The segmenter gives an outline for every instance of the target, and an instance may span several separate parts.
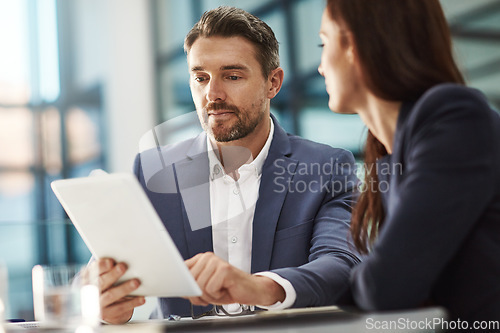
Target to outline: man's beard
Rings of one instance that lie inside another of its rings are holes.
[[[212,134],[214,138],[217,142],[228,142],[237,140],[245,137],[254,131],[257,126],[263,119],[265,112],[260,109],[262,106],[262,102],[259,106],[258,111],[259,112],[257,116],[251,119],[251,115],[252,111],[246,112],[242,112],[235,106],[224,103],[209,103],[203,111],[202,125],[204,129],[208,134]],[[216,111],[218,110],[228,110],[233,112],[237,119],[235,123],[228,128],[224,121],[214,121],[210,127],[209,120],[208,111]]]

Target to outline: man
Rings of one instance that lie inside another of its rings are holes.
[[[272,309],[333,304],[347,286],[349,271],[359,260],[348,238],[351,205],[357,182],[352,154],[346,151],[315,143],[287,134],[270,114],[270,101],[280,91],[284,74],[279,65],[278,44],[272,31],[263,21],[242,10],[229,7],[220,7],[206,13],[187,35],[184,45],[189,67],[191,92],[204,132],[195,138],[173,145],[141,153],[134,164],[137,176],[203,292],[201,297],[160,299],[160,312],[164,315],[174,314],[185,316],[210,310],[209,304],[233,304],[223,309],[229,311],[238,307],[237,303]],[[126,265],[107,259],[99,262],[103,284],[101,298],[103,319],[112,323],[121,323],[130,319],[134,308],[145,302],[142,297],[125,297],[141,283],[134,279],[113,288],[113,283],[126,271]]]

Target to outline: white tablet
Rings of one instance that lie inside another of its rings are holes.
[[[170,236],[136,178],[131,174],[122,173],[53,181],[51,185],[54,192],[94,257],[103,258],[109,257],[128,265],[128,270],[120,281],[137,278],[141,281],[141,286],[130,295],[170,297],[197,296],[203,294],[188,269]]]

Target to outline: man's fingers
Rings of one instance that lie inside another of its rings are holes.
[[[209,258],[206,262],[198,264],[192,268],[192,274],[201,289],[204,291],[206,283],[211,279],[214,273],[217,269],[218,261],[217,263],[217,258],[213,257],[214,258]]]
[[[206,252],[204,253],[200,253],[196,255],[189,259],[185,260],[185,263],[189,269],[190,268],[193,266],[201,259],[207,254],[213,254],[210,252]]]
[[[232,266],[226,263],[225,264],[221,264],[217,266],[215,272],[209,276],[207,280],[204,285],[203,292],[211,298],[215,299],[219,299],[223,297],[227,292],[224,284],[226,280],[231,279],[232,271]]]
[[[189,259],[185,260],[185,263],[186,265],[189,269],[195,265],[200,261],[203,261],[211,257],[216,257],[214,253],[212,252],[203,252],[205,253],[200,253],[196,255]]]
[[[127,270],[127,265],[124,263],[116,263],[113,259],[107,258],[103,258],[95,261],[89,264],[88,270],[85,274],[89,273],[93,270],[99,272],[100,302],[102,318],[109,323],[120,324],[128,321],[131,317],[135,307],[145,304],[145,298],[141,296],[132,297],[128,295],[140,286],[140,281],[137,279],[131,279],[116,286],[117,281],[124,275]]]
[[[101,274],[100,275],[99,279],[99,283],[101,290],[101,291],[105,291],[115,284],[121,276],[123,276],[127,269],[127,268],[126,264],[122,263],[117,263],[112,269],[108,270]]]
[[[103,320],[104,320],[110,323],[114,323],[118,324],[123,323],[129,320],[133,313],[134,308],[143,305],[145,302],[145,298],[141,296],[135,297],[128,297],[107,307],[103,309]]]
[[[233,298],[227,287],[237,282],[232,280],[246,277],[238,274],[239,270],[210,252],[199,254],[190,259],[186,260],[186,264],[203,293],[201,297],[189,298],[192,303],[196,305],[204,305],[208,303],[215,304],[223,304],[234,303]]]
[[[114,303],[129,295],[132,292],[137,289],[140,285],[140,281],[137,279],[132,279],[112,288],[110,288],[102,293],[100,297],[100,303],[103,308]]]
[[[193,305],[206,306],[210,304],[212,304],[204,300],[200,297],[189,297],[188,299]]]
[[[218,289],[213,288],[217,288],[215,284],[212,283],[213,287],[209,290],[205,289],[208,282],[214,280],[219,281],[224,280],[226,272],[230,271],[231,265],[221,259],[212,253],[209,252],[195,256],[189,264],[191,273],[192,274],[203,293],[200,300],[195,300],[195,302],[213,303],[215,301],[221,296],[222,292]],[[222,286],[220,283],[218,287]]]
[[[210,304],[220,305],[227,304],[236,303],[231,297],[227,291],[224,291],[220,293],[220,297],[216,298],[208,296],[210,295],[205,294],[201,296],[197,297],[189,297],[188,299],[193,305],[206,306]]]
[[[185,260],[185,263],[189,270],[192,266],[194,266],[195,265],[199,258],[200,254],[198,254],[193,257],[189,259]]]
[[[197,277],[204,268],[207,263],[210,259],[211,258],[216,256],[214,254],[210,252],[206,252],[206,253],[197,254],[197,255],[185,261],[185,263],[188,268],[195,279],[197,278]]]
[[[102,258],[104,259],[100,259],[91,263],[91,265],[98,265],[99,273],[100,275],[106,273],[114,267],[115,263],[115,262],[113,259],[109,258]]]

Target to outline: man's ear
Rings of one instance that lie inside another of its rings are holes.
[[[280,90],[283,83],[284,76],[284,72],[282,68],[280,67],[279,67],[273,70],[272,70],[268,77],[268,93],[267,97],[270,99],[274,98],[278,93]]]

